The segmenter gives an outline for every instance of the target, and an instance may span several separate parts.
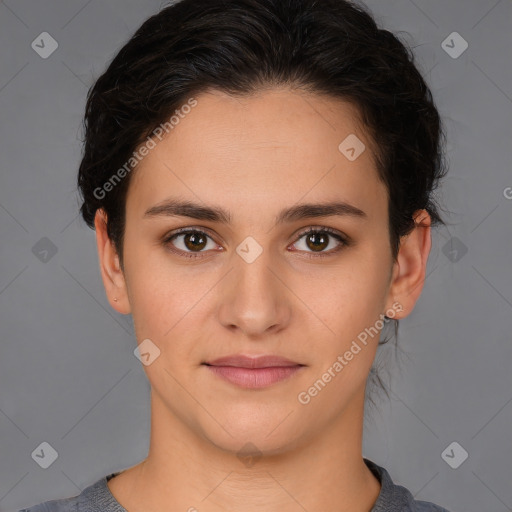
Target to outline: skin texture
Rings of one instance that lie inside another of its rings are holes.
[[[296,396],[311,387],[363,331],[399,302],[394,318],[405,318],[412,310],[422,290],[431,243],[430,218],[426,210],[417,210],[415,220],[424,224],[402,240],[397,262],[393,264],[389,239],[386,188],[379,180],[368,139],[359,122],[355,107],[340,100],[284,88],[272,88],[241,99],[214,90],[198,95],[194,109],[136,166],[127,196],[124,273],[106,233],[105,214],[98,210],[95,221],[101,273],[110,305],[121,314],[132,314],[138,343],[148,338],[160,349],[160,356],[144,369],[151,386],[151,437],[148,458],[108,482],[111,493],[129,512],[182,510],[215,511],[314,511],[369,511],[379,495],[380,484],[362,461],[362,442],[365,384],[377,350],[378,336],[370,337],[366,346],[305,406]],[[258,390],[246,390],[218,378],[201,362],[236,353],[251,355],[276,354],[306,365],[291,378]],[[230,225],[182,217],[143,217],[146,210],[171,196],[227,209],[233,218]],[[366,212],[368,218],[342,217],[311,218],[275,225],[275,218],[280,209],[302,203],[335,201],[346,201]],[[321,258],[302,233],[311,226],[334,229],[353,241],[334,254],[340,243],[331,236]],[[181,235],[173,240],[176,251],[200,256],[190,259],[171,252],[172,242],[164,243],[163,238],[177,228],[198,228],[210,236],[199,254]],[[366,144],[366,149],[355,161],[349,161],[337,147],[351,133]],[[250,264],[235,249],[249,236],[256,240],[263,252]],[[261,455],[253,465],[244,464],[236,455],[250,441]]]

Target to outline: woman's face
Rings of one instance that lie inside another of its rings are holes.
[[[235,450],[248,441],[261,450],[278,450],[304,441],[330,425],[341,424],[360,412],[367,377],[375,355],[383,314],[400,319],[404,303],[391,287],[400,269],[392,261],[389,237],[386,187],[379,181],[367,137],[356,122],[354,106],[343,102],[283,89],[273,89],[249,98],[236,98],[214,91],[196,96],[197,104],[152,148],[134,170],[127,197],[123,274],[114,277],[115,285],[107,284],[108,296],[118,311],[132,314],[146,373],[160,406],[158,414],[177,420],[189,430],[216,445]],[[204,364],[229,355],[283,357],[299,365],[285,370],[215,369]],[[184,216],[165,204],[169,201],[193,203],[204,210],[221,208],[230,219],[215,219],[213,213],[196,218],[190,208]],[[324,216],[313,216],[315,209],[300,209],[300,205],[326,205],[336,203],[351,205]],[[318,228],[319,234],[303,235],[310,228]],[[173,237],[181,228],[194,231]]]

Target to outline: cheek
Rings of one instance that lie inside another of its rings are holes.
[[[338,374],[345,376],[334,380],[340,382],[352,375],[356,382],[365,379],[373,361],[383,323],[380,317],[384,312],[388,272],[387,263],[380,258],[378,248],[367,248],[355,252],[336,268],[332,268],[320,278],[316,279],[315,287],[310,279],[297,294],[301,297],[308,297],[304,301],[322,322],[319,326],[317,348],[317,361],[322,368],[328,368],[336,361],[337,357],[348,352],[349,364]],[[310,317],[300,321],[311,322],[311,315],[308,309],[304,314]],[[295,290],[300,288],[297,282]]]
[[[326,392],[317,393],[322,395],[317,404],[337,403],[340,407],[364,385],[375,357],[381,330],[384,325],[381,320],[383,291],[385,287],[386,281],[377,265],[361,257],[358,261],[334,273],[324,282],[328,285],[323,289],[316,289],[310,296],[309,306],[329,328],[322,327],[323,336],[318,336],[313,364],[313,380],[308,384],[313,387],[318,378],[320,387],[324,381]]]
[[[183,298],[187,296],[187,291],[184,287],[183,279],[177,271],[172,272],[160,261],[148,254],[143,254],[134,250],[130,255],[130,259],[126,263],[127,286],[129,291],[129,298],[134,322],[137,332],[137,337],[161,339],[164,335],[184,314],[182,310],[186,308]]]
[[[382,298],[385,293],[386,277],[380,267],[373,261],[362,255],[355,257],[327,273],[318,276],[315,280],[303,281],[301,296],[311,308],[321,313],[321,317],[330,325],[342,327],[340,334],[344,332],[351,326],[362,326],[381,312]]]
[[[205,318],[211,309],[209,290],[213,287],[218,277],[210,271],[201,272],[200,267],[189,267],[167,264],[165,259],[148,257],[138,260],[134,258],[130,267],[131,271],[127,273],[130,292],[130,300],[136,336],[139,343],[147,338],[153,341],[159,348],[166,361],[166,365],[174,366],[175,361],[184,361],[190,359],[199,339],[204,332]],[[136,261],[145,261],[138,265]]]

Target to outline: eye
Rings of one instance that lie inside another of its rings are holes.
[[[192,258],[202,257],[202,253],[209,249],[216,249],[218,247],[209,234],[204,231],[193,228],[183,228],[168,234],[163,241],[163,245],[169,248],[170,251],[183,257]],[[297,250],[306,252],[308,257],[323,257],[330,256],[338,252],[345,246],[351,245],[349,239],[345,237],[338,232],[328,227],[311,227],[306,231],[301,233],[298,240],[295,244],[304,239],[304,247]],[[208,247],[208,241],[212,241],[210,247]],[[324,250],[333,245],[329,251]],[[338,242],[333,244],[333,239]]]
[[[349,246],[349,240],[333,229],[326,227],[313,227],[300,234],[299,240],[304,239],[303,247],[298,250],[304,250],[309,253],[306,257],[326,257],[338,252],[345,246]],[[325,252],[325,249],[331,245],[331,250]],[[337,242],[333,242],[334,238]],[[311,248],[311,252],[307,251]],[[296,245],[299,242],[295,242]]]
[[[167,247],[172,246],[176,248],[176,250],[170,247],[171,252],[178,254],[185,257],[192,258],[201,257],[200,252],[203,252],[203,249],[213,249],[217,248],[217,244],[215,244],[210,236],[206,232],[196,229],[187,228],[189,229],[181,229],[170,234],[164,238],[163,243]],[[212,240],[212,246],[208,248],[208,239]],[[178,239],[178,243],[173,242]]]

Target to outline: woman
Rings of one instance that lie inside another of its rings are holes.
[[[442,222],[432,194],[445,172],[441,143],[445,133],[431,93],[414,64],[412,54],[392,33],[378,28],[369,12],[351,2],[340,0],[182,0],[148,19],[122,49],[89,93],[86,110],[86,138],[78,181],[83,200],[81,215],[96,232],[101,273],[111,307],[133,317],[140,358],[151,385],[151,437],[148,457],[136,466],[108,475],[72,498],[53,501],[27,510],[120,512],[207,511],[440,511],[446,510],[429,502],[415,500],[408,490],[394,483],[385,469],[361,455],[366,387],[383,327],[410,314],[422,290],[431,242],[431,226]]]

